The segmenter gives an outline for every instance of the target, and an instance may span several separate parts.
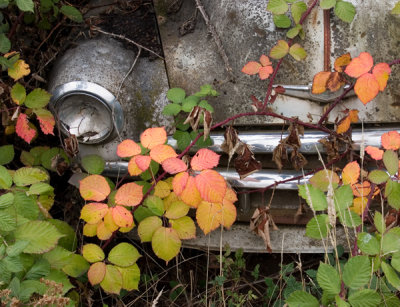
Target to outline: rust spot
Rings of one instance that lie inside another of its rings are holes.
[[[236,22],[237,16],[236,12],[232,10],[233,11],[229,11],[229,14],[228,12],[227,16],[230,21]]]
[[[315,9],[312,13],[312,25],[315,27],[317,24],[318,11],[316,10]]]
[[[361,33],[360,37],[363,38],[365,37],[366,33],[367,32],[362,32],[364,33]]]

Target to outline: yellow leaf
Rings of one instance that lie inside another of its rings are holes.
[[[112,232],[108,230],[108,229],[105,225],[103,221],[99,223],[97,229],[97,237],[101,240],[107,240],[112,236]]]
[[[81,215],[80,218],[90,224],[98,224],[107,213],[108,211],[108,207],[106,204],[100,203],[91,203],[84,206],[81,211]]]
[[[229,228],[230,228],[235,221],[236,220],[237,212],[235,205],[229,202],[224,202],[224,204],[222,206],[222,210],[221,223],[224,227]]]
[[[368,201],[368,198],[366,197],[358,197],[353,200],[353,205],[352,210],[358,214],[361,215],[364,210],[365,207]]]
[[[210,231],[214,230],[219,227],[221,223],[222,213],[222,208],[221,204],[217,203],[210,203],[203,200],[199,205],[196,212],[196,219],[199,226],[203,231],[207,235]]]
[[[83,235],[88,237],[92,237],[96,236],[97,232],[98,223],[94,224],[88,224],[88,223],[83,226]]]
[[[160,198],[164,198],[171,194],[171,188],[169,184],[167,182],[163,181],[158,181],[156,185],[154,189],[155,189],[154,195],[160,197]]]
[[[339,134],[341,134],[347,132],[349,130],[351,121],[349,116],[347,116],[343,119],[342,119],[338,125],[336,132]]]
[[[21,78],[25,76],[29,75],[30,71],[28,63],[27,65],[23,60],[19,60],[14,63],[13,67],[9,68],[8,71],[8,75],[16,81]]]

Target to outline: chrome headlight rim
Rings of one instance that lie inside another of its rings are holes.
[[[94,144],[103,143],[110,140],[110,138],[116,136],[116,134],[121,133],[123,129],[124,117],[122,108],[119,102],[111,92],[105,88],[95,83],[87,81],[72,81],[67,83],[57,86],[52,93],[51,101],[50,102],[53,109],[57,114],[61,104],[66,98],[76,95],[83,95],[88,96],[100,102],[110,113],[113,125],[113,128],[105,135],[98,139],[85,141],[79,140],[81,143],[90,144]],[[68,129],[63,125],[61,125],[61,129],[64,134],[68,135],[69,133]]]

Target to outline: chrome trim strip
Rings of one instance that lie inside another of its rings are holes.
[[[287,132],[275,131],[261,131],[239,132],[239,136],[240,140],[247,144],[252,146],[253,153],[262,154],[272,153],[274,149],[279,143],[280,139],[287,136]],[[302,144],[299,152],[306,154],[317,154],[316,146],[321,153],[325,151],[322,144],[318,143],[318,140],[327,136],[327,133],[316,131],[306,131],[304,136],[300,137],[300,139]],[[395,128],[391,129],[385,128],[377,128],[375,129],[369,128],[364,130],[364,142],[365,146],[373,146],[380,147],[381,139],[381,134],[394,130],[400,131],[400,128]],[[222,152],[220,146],[224,141],[224,137],[222,132],[218,133],[211,133],[211,139],[213,140],[214,144],[209,148],[214,151],[220,153]],[[363,134],[360,128],[353,130],[352,138],[354,142],[353,146],[355,150],[359,150],[363,139]],[[176,140],[169,136],[168,142],[171,146],[176,147]]]
[[[243,188],[254,189],[263,188],[269,185],[272,185],[276,182],[285,180],[297,176],[302,174],[299,172],[288,170],[284,170],[280,172],[277,170],[261,170],[255,173],[254,173],[242,180],[239,177],[239,176],[235,170],[224,170],[220,168],[215,169],[230,182],[231,186],[238,188]],[[112,177],[122,176],[128,173],[128,162],[124,161],[119,162],[106,162],[105,170],[103,174]],[[285,190],[297,190],[297,184],[303,184],[311,177],[307,176],[299,180],[280,184],[275,188]]]

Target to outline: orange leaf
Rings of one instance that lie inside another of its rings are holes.
[[[361,52],[359,56],[353,59],[347,66],[345,70],[345,73],[351,77],[357,78],[366,73],[370,71],[373,65],[373,59],[372,57],[369,53],[365,52]]]
[[[391,132],[384,133],[381,137],[381,143],[384,148],[388,150],[396,150],[400,148],[400,134],[396,131],[389,131]]]
[[[223,202],[227,201],[233,203],[235,203],[238,199],[236,193],[233,189],[228,188],[226,191]]]
[[[158,163],[160,163],[160,164],[165,160],[172,157],[176,157],[177,155],[175,151],[171,146],[162,144],[156,146],[151,149],[150,154],[151,159],[152,159]]]
[[[123,185],[118,189],[116,194],[115,197],[115,203],[120,205],[129,206],[135,206],[139,204],[142,200],[143,196],[143,187],[133,182],[129,183],[127,183]]]
[[[380,63],[374,66],[372,73],[375,77],[378,82],[379,86],[379,90],[382,91],[386,88],[387,82],[388,79],[391,72],[391,70],[390,66],[386,63]]]
[[[112,236],[112,232],[105,226],[104,222],[100,222],[98,225],[97,230],[97,237],[101,240],[107,240]]]
[[[226,192],[227,186],[224,178],[217,172],[213,170],[203,170],[200,174],[195,177],[196,181],[196,185],[198,189],[203,200],[210,202],[217,203],[222,203],[224,197]]]
[[[149,156],[138,155],[134,157],[133,158],[136,165],[140,170],[144,172],[145,171],[148,169],[151,161],[151,157]],[[129,165],[128,168],[129,170]]]
[[[163,161],[162,166],[164,170],[170,174],[175,174],[186,171],[187,170],[187,166],[186,163],[181,160],[181,159],[173,157],[174,158],[169,158]]]
[[[136,156],[133,156],[130,160],[128,164],[128,171],[131,176],[137,176],[144,172],[140,169],[136,162]]]
[[[346,116],[346,117],[342,119],[338,125],[337,130],[336,130],[338,134],[341,134],[347,132],[349,130],[351,121],[349,116]]]
[[[53,132],[55,124],[55,120],[51,112],[45,109],[39,108],[41,109],[34,109],[34,113],[35,113],[40,124],[40,127],[43,133],[47,135],[48,134],[54,135],[54,132]]]
[[[360,167],[357,161],[355,161],[348,163],[344,168],[342,174],[342,180],[344,184],[348,184],[352,185],[356,183],[357,182],[360,175]]]
[[[175,194],[179,196],[183,191],[187,183],[189,175],[187,172],[183,172],[176,174],[172,182],[173,190]]]
[[[96,262],[91,265],[87,273],[89,282],[90,282],[92,286],[100,283],[104,278],[106,271],[106,264],[103,262]]]
[[[86,200],[103,201],[109,195],[111,191],[108,183],[104,177],[100,175],[91,175],[80,181],[80,186],[79,188],[81,196]]]
[[[36,135],[36,130],[29,126],[29,122],[27,118],[27,114],[21,113],[18,117],[16,125],[16,131],[17,135],[23,139],[29,144]]]
[[[370,73],[366,73],[362,75],[362,76],[358,78],[354,87],[354,90],[358,97],[363,103],[364,105],[366,104],[376,97],[376,96],[379,92],[379,84],[375,77],[375,76]]]
[[[120,157],[129,157],[140,154],[141,153],[141,149],[139,145],[135,142],[133,140],[127,139],[123,141],[117,146],[117,155]]]
[[[359,111],[355,109],[353,109],[349,111],[349,115],[348,115],[350,119],[351,122],[354,123],[358,122],[359,118],[358,117],[358,113]]]
[[[90,224],[96,224],[101,221],[103,217],[107,214],[108,210],[108,206],[106,204],[102,203],[89,203],[91,204],[84,205],[81,210],[81,213],[80,218],[84,220],[86,222]]]
[[[262,56],[261,54],[260,61],[261,65],[265,67],[266,66],[271,66],[272,64],[270,60],[269,61],[269,57],[263,54]]]
[[[348,65],[351,61],[351,57],[350,53],[347,53],[341,56],[336,59],[334,65],[334,69],[338,72],[343,72],[343,67]]]
[[[261,80],[263,80],[267,79],[270,75],[271,74],[273,73],[273,69],[272,66],[268,66],[264,67],[261,67],[259,70],[259,76]]]
[[[230,228],[235,221],[236,220],[237,212],[236,208],[232,203],[226,202],[222,205],[222,211],[220,224],[221,223],[224,227],[229,228]]]
[[[337,72],[332,72],[326,84],[326,87],[332,92],[338,91],[345,82],[344,81],[341,74]]]
[[[250,61],[242,68],[242,72],[246,74],[251,75],[257,74],[262,66],[260,63],[254,61]]]
[[[205,235],[211,231],[217,228],[220,224],[222,213],[222,208],[221,204],[217,203],[211,203],[204,201],[199,204],[196,213],[196,219],[199,226],[203,231]]]
[[[364,197],[368,196],[371,190],[371,187],[370,182],[366,181],[362,182],[364,183],[359,183],[355,184],[352,186],[353,194],[354,196],[359,197]]]
[[[371,146],[367,146],[365,149],[365,150],[373,159],[378,160],[382,160],[384,152],[384,151],[376,147]]]
[[[104,221],[105,227],[107,227],[109,231],[113,232],[117,230],[118,230],[119,226],[114,222],[113,216],[112,214],[113,208],[107,208],[109,209],[107,213],[104,217]]]
[[[125,208],[126,207],[118,206],[114,206],[116,207],[112,208],[112,215],[114,223],[120,227],[130,227],[133,223],[133,218],[132,213]]]
[[[198,205],[201,201],[201,196],[199,191],[196,186],[196,182],[194,177],[190,176],[189,176],[185,187],[181,194],[179,196],[182,201],[188,205],[196,209]]]
[[[320,94],[326,91],[326,84],[331,74],[331,72],[324,71],[317,73],[314,77],[312,87],[312,93],[315,94]]]
[[[154,147],[165,143],[167,139],[167,135],[164,127],[157,127],[155,128],[149,128],[144,131],[141,135],[140,138],[142,146],[146,148],[151,149]]]
[[[194,156],[191,161],[191,166],[193,170],[198,171],[204,170],[207,169],[211,169],[217,166],[219,162],[220,155],[219,155],[208,149],[205,148],[198,150],[196,154]]]

